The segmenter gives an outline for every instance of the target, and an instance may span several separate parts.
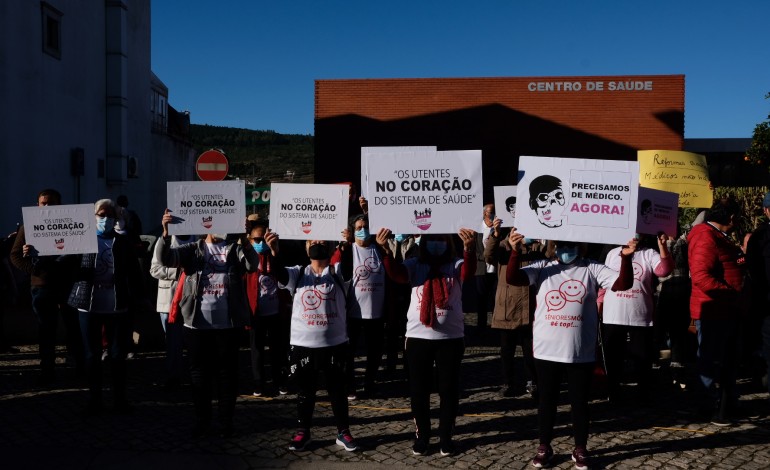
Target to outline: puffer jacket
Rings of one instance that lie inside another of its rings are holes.
[[[143,298],[144,292],[140,267],[131,243],[124,236],[115,234],[112,248],[114,267],[115,311],[123,311],[129,308],[131,302]],[[67,258],[67,264],[71,263],[77,266],[75,270],[75,282],[70,293],[68,300],[69,305],[80,310],[90,311],[92,299],[97,253],[90,253],[81,255],[73,255]]]
[[[688,256],[692,287],[690,299],[690,314],[692,319],[697,320],[704,318],[710,319],[735,317],[735,312],[740,306],[740,293],[743,287],[744,277],[745,257],[740,249],[718,229],[708,223],[703,223],[694,226],[688,236]]]
[[[182,287],[183,291],[179,306],[185,325],[192,327],[195,315],[199,313],[198,303],[202,296],[202,287],[199,281],[205,264],[205,240],[183,245],[175,248],[171,248],[169,239],[161,237],[158,241],[161,253],[161,263],[165,266],[183,269],[186,277]],[[234,327],[247,327],[250,323],[250,310],[247,297],[244,276],[245,272],[254,272],[257,268],[259,262],[257,253],[249,243],[230,242],[228,246],[226,263],[228,268],[227,274],[228,286],[228,310]]]
[[[173,268],[164,266],[161,261],[162,247],[159,243],[160,237],[155,244],[151,263],[150,272],[151,276],[158,280],[158,286],[156,306],[157,313],[165,313],[169,312],[171,303],[181,272],[178,268]],[[175,237],[171,238],[171,247],[174,248],[180,245]]]

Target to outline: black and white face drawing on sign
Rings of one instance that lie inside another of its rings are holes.
[[[512,219],[515,219],[516,215],[516,197],[515,195],[506,198],[505,203],[506,209],[509,213]]]
[[[543,225],[550,228],[560,227],[562,225],[566,201],[562,188],[562,183],[559,178],[549,175],[541,175],[532,180],[529,186],[529,190],[530,194],[529,203],[530,208],[536,212],[538,221]]]

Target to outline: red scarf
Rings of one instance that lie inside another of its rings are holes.
[[[420,308],[420,320],[422,324],[433,329],[437,319],[436,309],[444,309],[447,307],[449,294],[446,278],[442,275],[438,266],[431,266],[428,277],[423,286],[422,297]]]
[[[179,311],[179,305],[182,299],[184,283],[186,278],[186,275],[183,270],[178,280],[177,286],[173,296],[171,304],[169,310],[169,314],[168,323],[172,324],[176,322]]]
[[[259,267],[255,272],[250,273],[246,273],[246,282],[247,296],[251,311],[252,316],[255,316],[258,308],[259,284],[259,278],[262,274],[261,267],[266,266],[265,274],[269,274],[271,271],[271,266],[267,255],[258,255],[260,260]]]

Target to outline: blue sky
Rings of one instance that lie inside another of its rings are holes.
[[[193,123],[305,134],[313,134],[314,79],[352,78],[546,76],[575,75],[686,74],[685,138],[750,137],[755,125],[770,114],[770,101],[763,98],[770,90],[770,52],[767,39],[770,0],[741,1],[523,1],[338,1],[152,0],[152,69],[169,88],[169,101],[177,110],[190,110]]]

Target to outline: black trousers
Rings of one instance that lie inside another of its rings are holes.
[[[347,376],[347,391],[352,392],[356,391],[354,361],[360,339],[363,337],[365,346],[366,356],[366,366],[364,386],[365,390],[369,391],[373,388],[378,370],[381,363],[384,343],[384,321],[382,318],[378,319],[359,319],[349,318],[347,321],[348,335],[350,344],[348,361]]]
[[[533,352],[532,325],[524,325],[514,329],[500,329],[501,349],[500,353],[502,362],[503,374],[505,382],[508,387],[514,387],[515,363],[515,355],[517,345],[521,345],[524,359],[525,367],[533,383],[537,384],[536,373],[534,363]]]
[[[267,380],[265,369],[266,362],[270,363],[272,378],[276,386],[281,387],[286,385],[288,370],[288,356],[287,351],[289,339],[289,328],[288,321],[279,313],[271,316],[256,316],[252,318],[251,328],[249,332],[249,337],[252,375],[256,385],[263,388]],[[269,355],[265,351],[265,346],[269,346]],[[265,357],[269,356],[268,362]]]
[[[197,425],[206,427],[210,425],[212,418],[212,395],[215,382],[217,387],[218,411],[220,424],[224,427],[231,427],[237,395],[238,377],[238,350],[240,330],[235,328],[202,330],[201,329],[184,328],[190,366],[190,372]]]
[[[566,374],[571,408],[575,446],[587,446],[589,426],[589,407],[588,407],[590,388],[594,363],[564,363],[535,359],[535,363],[538,379],[538,387],[540,399],[538,408],[539,439],[541,444],[550,444],[553,438],[553,432],[556,419],[562,375]]]
[[[654,331],[652,327],[629,326],[623,325],[603,324],[603,340],[610,397],[619,398],[620,384],[623,380],[624,360],[628,356],[633,365],[633,369],[639,385],[639,392],[645,398],[651,390],[652,376],[652,366],[654,355]]]
[[[298,389],[297,406],[299,429],[310,430],[316,398],[318,375],[320,371],[324,374],[332,410],[336,423],[339,432],[349,428],[349,410],[345,382],[349,343],[343,343],[336,346],[313,348],[291,345],[290,350],[290,378]]]
[[[417,429],[417,437],[421,440],[429,439],[431,430],[430,419],[430,396],[434,377],[433,368],[435,363],[440,401],[439,437],[442,442],[450,440],[453,434],[454,426],[459,406],[459,388],[460,368],[464,352],[464,338],[437,340],[431,340],[418,338],[406,338],[406,355],[409,368],[409,374],[411,409]]]

